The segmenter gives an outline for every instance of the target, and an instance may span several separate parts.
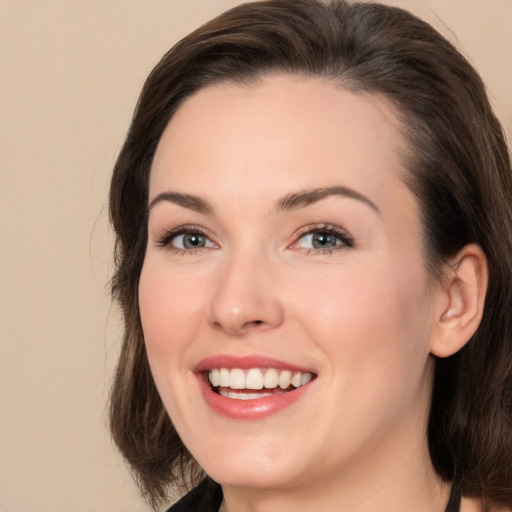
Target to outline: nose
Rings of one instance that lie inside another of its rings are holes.
[[[218,277],[217,285],[212,297],[210,309],[210,320],[213,327],[233,336],[240,336],[253,331],[268,330],[279,326],[284,321],[284,311],[279,298],[279,289],[275,277],[275,272],[269,262],[261,254],[248,256],[238,255],[233,255],[226,261],[222,262],[223,268]]]

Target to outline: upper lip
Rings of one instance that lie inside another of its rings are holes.
[[[287,370],[298,372],[308,372],[313,374],[317,373],[313,369],[297,365],[274,358],[266,356],[258,355],[238,356],[223,354],[218,355],[209,356],[201,360],[194,368],[194,372],[200,373],[215,368],[241,369],[262,368],[271,368]]]

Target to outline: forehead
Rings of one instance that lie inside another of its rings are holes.
[[[254,192],[285,194],[291,186],[295,189],[328,186],[336,184],[358,188],[375,197],[381,195],[391,186],[403,188],[404,169],[400,156],[405,153],[406,145],[401,136],[401,127],[392,105],[384,99],[375,95],[349,91],[328,80],[285,75],[265,77],[249,85],[223,83],[203,88],[184,102],[169,123],[160,140],[152,167],[150,182],[150,197],[169,187],[184,188],[183,192],[198,191],[207,195],[233,193],[236,186],[238,195],[249,188]]]

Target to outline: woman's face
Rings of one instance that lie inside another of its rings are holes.
[[[223,84],[203,89],[184,102],[167,127],[157,149],[150,177],[149,239],[139,287],[140,311],[149,361],[159,393],[182,440],[207,473],[226,486],[269,488],[292,487],[356,474],[371,467],[389,471],[390,464],[426,450],[425,435],[432,369],[428,351],[434,314],[432,287],[425,269],[417,201],[402,181],[405,172],[399,156],[405,149],[393,110],[383,99],[360,93],[353,93],[319,79],[275,75],[250,86]]]

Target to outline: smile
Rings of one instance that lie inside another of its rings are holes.
[[[270,368],[262,369],[258,368],[244,369],[236,368],[232,369],[224,368],[215,368],[207,371],[207,378],[214,390],[220,395],[227,398],[241,400],[253,400],[285,393],[296,389],[305,385],[312,380],[313,374],[308,372],[304,372],[285,370]]]
[[[261,420],[274,415],[298,402],[303,403],[303,397],[309,394],[312,384],[316,382],[318,375],[309,368],[301,367],[282,361],[264,356],[254,355],[239,357],[228,355],[218,355],[203,359],[193,370],[202,395],[205,402],[214,413],[229,419],[244,420]]]

